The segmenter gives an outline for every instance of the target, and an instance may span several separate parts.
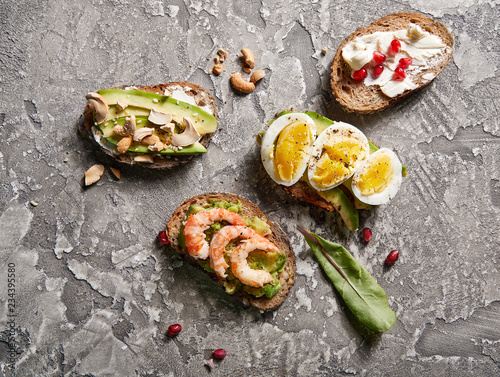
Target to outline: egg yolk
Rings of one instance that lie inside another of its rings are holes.
[[[362,195],[367,196],[380,192],[386,189],[390,180],[393,170],[392,161],[388,155],[380,154],[372,159],[369,165],[364,168],[359,177],[358,183],[358,187]]]
[[[317,163],[317,166],[313,178],[316,184],[326,187],[343,182],[352,172],[353,166],[363,153],[363,148],[354,140],[351,139],[342,141],[333,145],[323,145],[323,152]]]
[[[305,122],[297,120],[286,126],[281,132],[278,138],[276,146],[274,162],[275,166],[275,171],[279,178],[285,181],[295,178],[298,170],[302,166],[307,162],[309,155],[309,146],[311,145],[313,136],[310,128]]]

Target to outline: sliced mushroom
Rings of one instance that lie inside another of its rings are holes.
[[[186,126],[185,131],[180,134],[173,134],[171,142],[173,145],[183,147],[191,145],[195,143],[201,137],[190,118],[184,117],[183,120]]]
[[[136,130],[136,120],[135,115],[131,115],[131,116],[126,118],[123,126],[119,125],[118,125],[113,128],[113,132],[118,135],[121,136],[134,135],[134,134]]]
[[[160,112],[153,108],[152,108],[148,117],[148,120],[152,123],[158,125],[164,125],[171,122],[172,118],[172,114],[168,114]]]
[[[148,136],[153,134],[154,130],[154,128],[142,127],[144,128],[140,128],[135,131],[133,138],[134,141],[140,141],[144,138]]]
[[[108,105],[102,96],[95,92],[91,92],[86,95],[87,102],[92,105],[94,110],[94,118],[97,125],[102,124],[106,120],[108,112]]]

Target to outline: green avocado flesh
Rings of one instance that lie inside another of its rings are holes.
[[[182,124],[184,117],[189,117],[192,121],[199,134],[202,135],[215,132],[217,127],[217,119],[212,115],[201,108],[185,102],[177,100],[171,97],[164,96],[154,93],[136,90],[107,89],[97,91],[110,107],[108,115],[108,119],[113,119],[114,116],[136,115],[137,116],[147,116],[152,108],[164,113],[172,114],[173,121]],[[119,111],[115,106],[118,100],[122,101],[128,105],[123,111]]]
[[[153,152],[149,151],[148,146],[138,142],[133,142],[127,152],[142,153],[156,153],[162,155],[172,155],[195,154],[199,154],[206,153],[206,148],[198,142],[188,146],[181,149],[175,150],[171,148],[166,148],[159,152]],[[121,117],[112,121],[107,121],[98,126],[102,132],[102,135],[105,140],[113,146],[116,146],[121,139],[119,135],[114,134],[113,129],[116,125],[124,125],[126,117]],[[155,126],[148,121],[147,117],[141,116],[136,117],[137,129],[144,127],[153,127]]]
[[[251,269],[260,269],[269,272],[275,279],[275,283],[270,283],[266,284],[261,288],[256,288],[244,285],[233,275],[230,268],[227,271],[228,276],[224,282],[226,293],[233,294],[243,291],[256,297],[264,297],[271,298],[280,291],[280,284],[277,278],[279,272],[281,272],[286,262],[286,256],[276,252],[267,252],[259,250],[250,251],[247,261]],[[241,202],[235,203],[212,200],[204,206],[196,205],[191,205],[186,214],[186,219],[190,216],[197,213],[214,208],[223,208],[236,213],[241,213]],[[260,234],[265,234],[262,232],[269,232],[269,225],[263,220],[257,217],[252,220],[243,217],[246,224]],[[215,233],[225,225],[216,221],[205,231],[206,239],[209,244]],[[209,260],[199,260],[198,263],[203,269],[209,273],[215,273],[211,267]],[[186,251],[186,246],[183,226],[178,238],[179,245]],[[226,249],[235,248],[234,244],[231,241]],[[229,262],[229,252],[225,256],[227,262]],[[263,225],[264,222],[268,227]]]

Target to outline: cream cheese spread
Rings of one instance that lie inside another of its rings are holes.
[[[372,61],[374,52],[378,51],[386,55],[386,60],[383,64],[384,69],[381,75],[376,78],[369,73],[364,82],[365,85],[379,85],[383,93],[390,97],[394,97],[402,93],[406,90],[411,90],[417,88],[417,84],[412,81],[412,76],[431,68],[428,63],[431,58],[443,54],[447,46],[443,42],[439,37],[423,30],[420,26],[411,23],[407,30],[403,30],[383,32],[376,32],[371,34],[358,37],[346,45],[342,50],[342,57],[351,68],[355,71],[360,69]],[[412,63],[406,70],[407,77],[401,81],[396,81],[392,79],[395,70],[398,66],[400,58],[412,58]],[[391,41],[395,39],[399,40],[401,44],[401,48],[399,52],[392,56],[387,53],[389,49]]]
[[[178,85],[168,87],[165,93],[166,96],[168,91],[169,93],[170,91],[170,97],[174,98],[175,99],[198,107],[210,114],[213,115],[213,113],[210,107],[206,105],[204,106],[198,106],[195,102],[194,98],[186,93],[186,90],[190,90],[188,88],[184,88]]]

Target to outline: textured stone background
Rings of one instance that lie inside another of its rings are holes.
[[[491,376],[500,374],[500,173],[498,52],[499,2],[482,0],[322,1],[95,0],[27,1],[0,0],[0,366],[1,375],[10,376],[8,338],[9,320],[15,318],[16,368],[17,376],[189,376],[210,374],[204,362],[215,348],[224,347],[230,355],[210,373],[215,376],[353,375],[368,376],[394,375]],[[356,124],[375,142],[394,149],[410,170],[399,194],[388,206],[361,213],[361,225],[373,228],[374,240],[364,246],[358,232],[348,233],[337,215],[324,215],[289,198],[264,174],[254,137],[277,112],[291,106],[318,111],[331,118]],[[171,251],[159,247],[154,240],[176,206],[185,198],[205,191],[232,191],[257,203],[271,219],[280,223],[292,241],[297,258],[298,283],[278,311],[264,315],[234,303],[200,272],[180,262]],[[220,107],[220,125],[207,154],[178,169],[159,173],[123,166],[121,181],[114,180],[108,171],[96,185],[82,189],[83,172],[95,162],[111,163],[77,134],[76,125],[89,91],[121,84],[153,84],[177,80],[194,82],[212,90]],[[431,85],[402,104],[375,116],[358,116],[345,113],[335,104],[329,91],[329,67],[338,44],[356,28],[395,11],[415,11],[438,19],[452,31],[456,43],[453,61]],[[398,323],[389,331],[376,337],[362,330],[337,296],[295,228],[296,223],[344,245],[369,270],[388,294],[390,306],[398,313]],[[236,95],[229,86],[229,72],[240,69],[237,54],[242,47],[251,47],[267,76],[252,95]],[[16,317],[9,317],[7,281],[9,263],[15,263]],[[220,47],[231,53],[221,77],[210,76],[211,61]],[[401,258],[391,270],[383,267],[385,255],[395,247],[401,251]],[[184,329],[174,341],[164,338],[167,325],[180,321]],[[330,48],[324,57],[322,47]]]

